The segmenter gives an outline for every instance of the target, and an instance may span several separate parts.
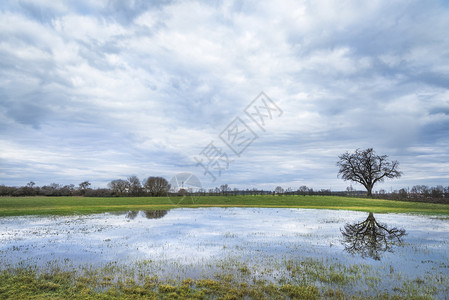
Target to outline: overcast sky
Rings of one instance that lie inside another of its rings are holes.
[[[239,1],[98,1],[2,0],[0,7],[0,184],[21,186],[32,180],[38,185],[53,183],[69,184],[89,180],[94,187],[105,187],[110,180],[136,175],[142,179],[151,176],[163,176],[168,180],[180,172],[194,173],[206,188],[227,184],[232,187],[273,189],[278,185],[295,189],[303,184],[315,188],[345,189],[350,183],[337,178],[338,154],[371,147],[399,162],[403,177],[376,186],[387,190],[420,184],[449,186],[449,1],[248,1],[243,4]]]

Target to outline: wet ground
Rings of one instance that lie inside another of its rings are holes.
[[[180,208],[167,211],[136,211],[74,216],[30,217],[0,217],[0,268],[23,266],[45,267],[54,264],[76,267],[80,266],[101,267],[112,263],[130,265],[144,261],[152,264],[151,272],[163,277],[197,277],[212,276],[220,264],[244,265],[254,275],[271,280],[282,277],[291,262],[310,259],[343,266],[358,264],[371,267],[370,275],[381,278],[394,275],[416,281],[430,276],[449,278],[449,218],[400,214],[372,214],[376,222],[367,222],[368,213],[348,211],[302,209],[250,208],[200,208],[196,209]],[[343,232],[347,232],[349,223],[355,231],[346,240]],[[380,284],[387,290],[392,285],[391,280]],[[402,233],[395,236],[395,229]]]

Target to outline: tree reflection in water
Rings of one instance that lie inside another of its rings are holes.
[[[132,219],[131,220],[136,218],[139,212],[140,211],[128,211],[127,215],[126,213],[126,218],[128,219]]]
[[[147,219],[158,219],[163,217],[167,214],[167,210],[148,210],[144,211],[144,214]]]
[[[143,211],[143,215],[148,219],[158,219],[163,217],[167,214],[167,210],[145,210],[147,211]],[[132,220],[136,218],[139,213],[139,211],[128,211],[127,215],[126,213],[126,218],[127,218]]]
[[[363,257],[367,256],[377,260],[381,260],[381,254],[387,251],[389,252],[393,252],[393,245],[397,244],[395,242],[402,243],[401,239],[406,233],[405,229],[399,229],[395,227],[389,229],[387,225],[378,223],[374,217],[373,213],[370,211],[368,218],[362,222],[351,224],[347,223],[341,231],[343,236],[343,243],[346,251],[352,254],[358,253]]]

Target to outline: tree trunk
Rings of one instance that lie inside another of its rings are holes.
[[[368,187],[367,190],[367,197],[372,197],[372,187]]]

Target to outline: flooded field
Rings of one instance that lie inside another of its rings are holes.
[[[309,284],[341,290],[346,294],[363,295],[377,295],[381,293],[407,295],[430,295],[441,298],[449,292],[449,217],[420,216],[401,214],[372,214],[361,212],[305,209],[245,208],[180,208],[167,211],[135,211],[75,216],[29,217],[10,217],[0,218],[0,265],[3,270],[30,267],[43,271],[56,268],[64,270],[76,270],[81,273],[96,270],[111,281],[119,281],[122,276],[130,276],[138,282],[149,276],[174,282],[187,279],[224,278],[250,283],[260,282],[278,284]]]

